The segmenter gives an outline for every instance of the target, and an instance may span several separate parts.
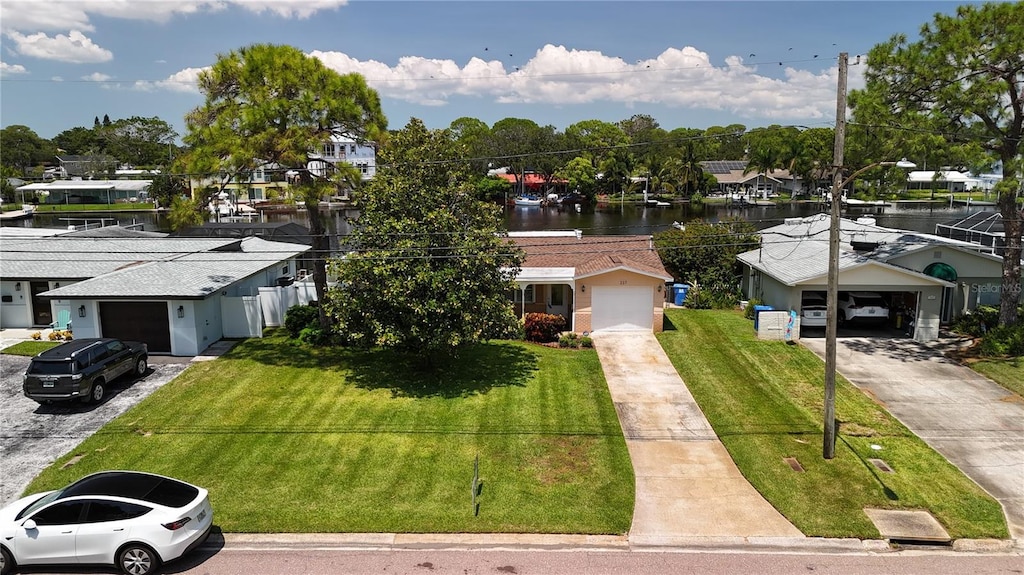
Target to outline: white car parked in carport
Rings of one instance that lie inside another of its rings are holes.
[[[885,322],[889,316],[889,308],[884,299],[877,292],[838,292],[838,317],[840,324],[848,322]]]
[[[178,480],[153,474],[130,471],[106,471],[87,476],[59,490],[35,494],[18,500],[0,510],[0,575],[8,575],[18,566],[76,564],[98,564],[113,565],[127,575],[147,575],[154,572],[161,564],[178,558],[201,544],[210,533],[213,517],[207,490]]]

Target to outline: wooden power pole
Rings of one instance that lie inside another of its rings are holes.
[[[846,119],[846,110],[848,54],[844,52],[839,54],[837,100],[833,168],[834,168],[830,215],[829,258],[827,285],[826,354],[825,362],[823,458],[832,459],[835,455],[836,431],[835,404],[837,333],[838,315],[839,252],[840,240],[840,222]]]

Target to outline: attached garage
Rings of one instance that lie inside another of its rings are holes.
[[[171,353],[171,336],[167,302],[98,302],[102,337],[113,337],[125,340],[140,341],[146,343],[151,353]]]
[[[653,326],[653,314],[654,288],[650,286],[594,286],[592,298],[592,331],[627,331],[636,330],[651,331]]]
[[[508,234],[526,255],[517,278],[516,311],[523,315],[528,311],[570,314],[568,329],[585,335],[595,331],[662,331],[664,323],[664,285],[674,279],[666,271],[650,236],[604,236],[584,237],[580,231],[570,232],[515,232]],[[523,303],[533,300],[530,294],[542,293],[550,287],[563,286],[560,293],[562,298],[551,297],[534,302],[530,310]]]

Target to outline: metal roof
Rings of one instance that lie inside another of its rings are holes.
[[[206,296],[263,271],[306,251],[308,247],[290,243],[271,242],[257,238],[246,238],[241,242],[239,251],[197,251],[176,254],[172,257],[136,262],[96,277],[44,292],[47,297],[62,298],[140,297],[197,298]]]
[[[762,247],[739,255],[738,259],[787,285],[791,285],[825,276],[828,270],[830,217],[827,213],[801,218],[788,218],[781,224],[760,231]],[[867,222],[840,218],[839,271],[870,264],[878,264],[917,276],[924,276],[918,272],[890,264],[896,257],[940,245],[964,251],[989,259],[998,258],[978,251],[979,246],[934,235],[881,227]],[[869,249],[854,250],[854,243]]]

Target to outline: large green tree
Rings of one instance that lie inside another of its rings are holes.
[[[37,135],[31,128],[23,125],[11,125],[0,130],[0,164],[16,168],[23,174],[28,168],[54,159],[54,147],[50,141]]]
[[[688,221],[682,229],[674,228],[654,235],[654,244],[667,270],[676,279],[699,287],[702,293],[713,294],[713,299],[725,302],[732,302],[738,294],[741,269],[737,256],[758,246],[759,242],[755,227],[750,222],[737,218],[727,218],[720,222],[712,223],[701,220]]]
[[[174,149],[174,143],[179,134],[167,122],[157,117],[133,117],[115,120],[110,125],[99,128],[96,135],[105,153],[116,158],[118,162],[136,166],[170,165]]]
[[[1024,128],[1024,2],[961,5],[955,15],[935,14],[934,21],[922,27],[919,40],[910,43],[902,33],[869,51],[865,90],[853,92],[850,99],[856,121],[876,126],[932,131],[953,142],[963,142],[965,146],[979,146],[1001,162],[1003,180],[998,189],[998,202],[1006,237],[1006,249],[1004,254],[999,322],[1004,325],[1017,322],[1017,307],[1021,292],[1021,248],[1024,214],[1017,202],[1024,163],[1022,159]]]
[[[380,169],[356,200],[360,214],[347,241],[352,251],[331,263],[340,284],[331,290],[327,306],[343,335],[354,344],[395,348],[415,355],[428,365],[470,343],[508,335],[517,322],[508,295],[521,265],[521,254],[512,249],[500,227],[500,208],[476,199],[472,173],[465,159],[465,150],[444,131],[429,131],[419,119],[413,119],[404,129],[393,133],[380,152]]]
[[[101,151],[101,142],[96,130],[83,127],[76,127],[62,131],[56,135],[51,142],[58,148],[57,155],[82,155]]]
[[[321,160],[316,153],[333,136],[349,136],[361,141],[376,141],[387,127],[378,94],[368,86],[360,74],[340,74],[329,69],[319,60],[289,46],[257,44],[221,55],[211,68],[200,74],[198,83],[206,102],[186,116],[187,133],[183,140],[191,147],[181,163],[190,174],[226,175],[221,182],[246,176],[262,164],[269,163],[298,174],[294,187],[307,209],[313,246],[313,276],[319,302],[324,300],[327,280],[325,265],[330,246],[319,204],[321,198],[349,181],[353,172],[349,166],[335,166]],[[328,329],[328,317],[321,311],[321,328]]]

